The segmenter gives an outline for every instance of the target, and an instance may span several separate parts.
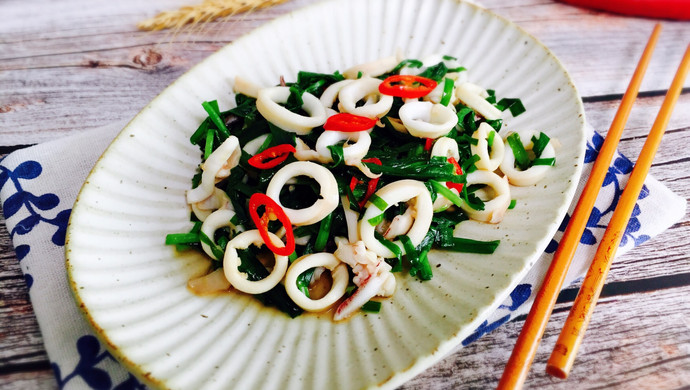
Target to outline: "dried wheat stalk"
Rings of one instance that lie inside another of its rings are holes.
[[[146,30],[151,31],[171,28],[178,29],[188,24],[194,24],[212,21],[224,17],[257,9],[266,8],[285,2],[287,0],[204,0],[201,4],[186,6],[174,11],[165,11],[160,13],[154,17],[138,23],[137,27],[142,30]]]

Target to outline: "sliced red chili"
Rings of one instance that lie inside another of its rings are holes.
[[[453,157],[449,157],[447,161],[455,166],[455,174],[458,175],[462,175],[463,173],[462,167],[459,164],[457,160]]]
[[[289,144],[283,144],[275,146],[266,149],[262,152],[255,155],[248,159],[248,163],[254,167],[260,169],[268,169],[273,168],[285,161],[290,153],[295,153],[296,151],[295,147]]]
[[[364,207],[364,206],[373,193],[375,193],[379,178],[375,178],[368,181],[367,186],[367,190],[362,200],[358,202],[360,208]],[[364,182],[353,176],[350,182],[350,187],[351,191],[354,191],[355,187],[359,184]],[[377,158],[370,158],[368,159],[363,159],[362,162],[365,163],[373,163],[378,165],[382,165],[381,161]]]
[[[370,179],[367,186],[367,190],[363,199],[359,204],[361,209],[365,205],[369,198],[375,193],[379,178]],[[382,165],[381,161],[377,158],[362,159],[362,163],[373,163],[377,165]]]
[[[459,164],[457,160],[453,157],[449,157],[448,162],[455,166],[455,174],[458,175],[462,175],[463,173],[462,167]],[[447,181],[446,186],[450,189],[455,189],[460,193],[464,187],[464,183],[456,183],[451,181]]]
[[[419,76],[411,75],[392,75],[385,79],[379,86],[379,92],[385,95],[387,95],[404,98],[419,98],[428,94],[437,86],[437,82],[431,79]]]
[[[431,151],[433,145],[434,139],[430,138],[426,138],[425,141],[424,151],[428,152]]]
[[[339,113],[329,117],[323,126],[325,130],[330,131],[353,132],[368,130],[372,128],[376,125],[377,119],[373,119],[348,113]]]
[[[266,195],[261,193],[254,193],[249,200],[249,209],[250,215],[260,234],[265,244],[275,255],[288,256],[294,252],[295,248],[295,240],[291,222],[281,207],[273,199]],[[285,236],[286,242],[283,247],[277,247],[272,241],[268,233],[268,222],[276,219],[281,222],[285,230]],[[264,206],[263,214],[259,218],[259,207]]]
[[[455,183],[447,180],[446,185],[449,189],[455,189],[459,192],[457,193],[461,193],[463,188],[464,188],[464,184],[462,183]]]

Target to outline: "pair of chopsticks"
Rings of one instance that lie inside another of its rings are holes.
[[[563,236],[513,350],[498,386],[500,390],[521,388],[525,380],[559,293],[616,149],[660,33],[661,25],[657,24],[652,33],[593,166],[592,171]],[[653,160],[690,67],[690,49],[689,45],[674,78],[614,212],[560,335],[545,369],[551,375],[565,380],[571,368],[614,257]]]

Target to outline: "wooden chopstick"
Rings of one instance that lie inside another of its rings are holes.
[[[603,286],[611,264],[626,228],[661,140],[690,68],[690,46],[689,44],[683,58],[643,147],[606,230],[601,240],[592,262],[547,364],[546,370],[550,375],[563,379],[567,377],[572,366],[586,329]]]
[[[661,30],[661,24],[656,24],[647,44],[600,150],[589,177],[568,224],[533,304],[498,385],[498,390],[515,389],[521,388],[527,376],[532,361],[553,309],[573,257],[590,215],[616,149],[652,54]]]

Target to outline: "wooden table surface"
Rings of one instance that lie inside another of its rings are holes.
[[[114,1],[60,0],[3,0],[0,4],[0,156],[34,144],[131,118],[167,85],[217,49],[275,17],[314,1],[292,0],[268,10],[255,12],[177,33],[136,31],[136,22],[165,10],[184,5],[186,0],[122,0]],[[576,285],[562,293],[525,386],[534,389],[671,389],[690,388],[690,255],[690,218],[685,214],[678,223],[656,238],[616,259],[569,380],[555,380],[544,373],[545,364],[574,298]],[[513,21],[545,43],[557,55],[570,72],[584,100],[588,122],[603,133],[608,128],[639,57],[656,20],[620,16],[578,8],[547,0],[483,0],[482,4]],[[49,389],[57,387],[4,221],[0,216],[0,389]],[[406,389],[495,388],[524,320],[520,317],[468,346],[456,351],[402,387]],[[636,158],[690,37],[690,22],[664,21],[664,28],[619,149],[631,159]],[[690,151],[690,94],[687,89],[681,96],[650,173],[686,200],[690,195]]]

